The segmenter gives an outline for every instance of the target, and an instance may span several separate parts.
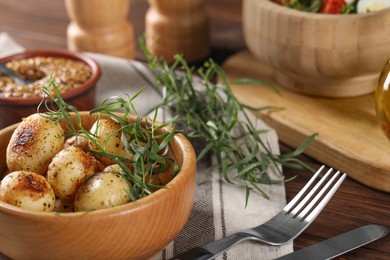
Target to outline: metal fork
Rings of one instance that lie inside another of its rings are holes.
[[[201,260],[212,259],[238,243],[245,240],[256,240],[271,245],[282,245],[294,239],[309,226],[322,210],[334,194],[346,177],[346,173],[342,174],[338,171],[332,175],[333,169],[329,169],[325,175],[314,185],[325,166],[322,166],[303,188],[281,211],[268,221],[259,226],[242,231],[213,242],[201,247],[196,247],[188,251],[174,257],[173,259],[192,259]]]

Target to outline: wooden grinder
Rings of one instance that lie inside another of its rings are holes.
[[[86,1],[74,0],[65,0],[66,8],[71,21],[68,27],[67,31],[68,49],[75,51],[85,51],[105,54],[120,57],[131,59],[135,58],[135,45],[133,28],[127,17],[130,5],[130,0],[117,0],[113,1],[101,0],[90,0]]]
[[[153,55],[164,59],[170,63],[174,60],[173,56],[176,54],[183,54],[184,58],[189,62],[199,61],[207,57],[210,51],[209,26],[208,18],[203,0],[149,0],[150,7],[147,12],[145,20],[146,26],[146,45]]]

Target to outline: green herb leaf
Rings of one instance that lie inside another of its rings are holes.
[[[147,113],[157,108],[164,108],[177,116],[176,127],[181,127],[183,131],[192,141],[198,155],[198,160],[205,159],[209,154],[213,154],[217,157],[218,166],[223,177],[227,182],[243,186],[246,191],[246,200],[248,200],[250,191],[254,190],[268,199],[268,194],[262,190],[261,185],[269,185],[276,184],[286,181],[279,166],[310,168],[295,157],[305,149],[312,139],[311,137],[295,151],[287,155],[273,154],[269,144],[260,136],[268,130],[256,128],[248,115],[249,110],[256,113],[265,109],[281,109],[270,106],[257,108],[245,106],[239,103],[229,86],[227,78],[220,66],[211,60],[207,60],[201,67],[196,70],[188,65],[181,55],[176,55],[172,65],[153,57],[148,51],[144,51],[149,66],[155,74],[156,84],[161,90],[163,94],[162,102],[158,104]],[[233,82],[237,84],[259,84],[273,87],[265,82],[250,79],[242,79]],[[272,168],[279,179],[272,179],[269,173]],[[215,82],[217,77],[221,82]],[[275,88],[276,93],[281,93]],[[144,45],[140,48],[145,50]]]

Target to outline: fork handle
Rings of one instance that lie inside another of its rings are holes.
[[[208,260],[214,258],[236,244],[251,237],[247,234],[240,232],[215,241],[208,244],[202,247],[196,247],[189,250],[172,258],[171,260],[189,260],[187,259],[196,260]]]
[[[171,260],[186,260],[190,259],[195,260],[206,260],[211,259],[214,257],[213,254],[206,250],[201,247],[196,247],[187,251],[172,258]]]

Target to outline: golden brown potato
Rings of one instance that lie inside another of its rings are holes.
[[[6,156],[7,165],[10,170],[13,171],[21,170],[34,172],[42,175],[46,174],[47,168],[53,157],[63,148],[64,142],[64,131],[61,126],[53,121],[44,118],[38,114],[33,114],[22,121],[18,126],[14,132],[7,147]]]
[[[153,173],[151,177],[151,183],[158,186],[164,186],[168,184],[173,178],[173,172],[172,170],[168,170],[160,173]],[[147,177],[147,183],[150,179],[150,176]]]
[[[130,188],[128,182],[120,175],[115,173],[109,172],[102,172],[94,175],[86,180],[80,187],[76,194],[74,202],[74,207],[75,211],[85,211],[101,209],[108,208],[124,204],[130,202],[130,196],[129,198]]]
[[[124,172],[122,168],[121,168],[119,164],[112,164],[114,165],[110,165],[104,168],[103,172],[121,173],[122,175]]]
[[[70,146],[60,151],[57,155],[56,155],[48,166],[47,177],[48,182],[50,183],[57,197],[63,201],[69,201],[73,200],[79,186],[90,176],[97,172],[101,171],[104,167],[96,158],[84,151],[81,147]]]
[[[15,171],[4,177],[0,184],[0,200],[9,204],[25,209],[36,211],[41,211],[50,212],[54,210],[55,202],[55,194],[50,185],[44,177],[36,173],[24,171]]]
[[[118,156],[130,159],[134,158],[132,153],[127,152],[124,145],[121,140],[120,124],[111,119],[101,119],[95,123],[90,130],[90,132],[95,134],[98,136],[97,140],[99,144],[103,147],[107,153],[114,154]],[[102,162],[106,166],[108,166],[116,163],[115,160],[105,157],[98,157]],[[89,149],[96,150],[97,148],[92,145]]]
[[[87,142],[85,136],[80,135],[76,135],[74,136],[69,137],[71,138],[66,139],[64,146],[64,148],[66,148],[70,146],[76,146],[81,147],[83,148],[88,147],[88,140]]]

